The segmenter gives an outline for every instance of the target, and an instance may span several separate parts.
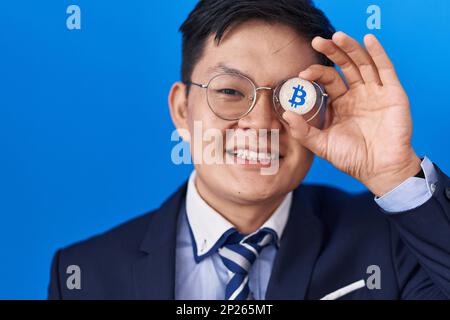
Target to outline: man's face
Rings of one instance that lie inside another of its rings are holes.
[[[206,97],[206,90],[192,85],[187,102],[187,125],[191,135],[191,147],[194,163],[198,154],[192,148],[201,137],[194,135],[194,124],[201,122],[203,132],[212,128],[220,130],[225,142],[226,130],[231,129],[257,132],[261,129],[266,129],[269,133],[273,130],[279,130],[279,147],[272,145],[271,135],[267,135],[267,148],[269,152],[279,150],[280,158],[277,171],[271,175],[262,175],[261,163],[249,164],[234,158],[233,164],[196,164],[197,178],[197,186],[220,197],[243,205],[278,198],[292,190],[303,180],[313,161],[313,154],[303,147],[290,136],[287,127],[274,111],[272,97],[273,91],[267,90],[259,91],[254,110],[238,121],[228,121],[220,119],[209,108]],[[208,40],[201,58],[195,67],[191,78],[192,82],[207,84],[212,77],[223,72],[219,66],[235,69],[253,81],[257,87],[268,87],[275,88],[281,81],[298,76],[299,72],[317,62],[317,56],[307,41],[303,39],[290,27],[279,24],[269,24],[263,21],[253,20],[233,27],[227,32],[217,47],[212,36]],[[224,159],[230,160],[231,155],[227,152],[227,146],[224,142],[223,148],[217,152],[223,152]],[[235,134],[233,138],[237,148],[248,148],[249,144],[241,145]],[[318,125],[319,119],[313,125]],[[208,143],[203,143],[204,149]]]

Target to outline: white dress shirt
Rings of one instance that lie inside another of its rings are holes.
[[[214,246],[222,235],[228,230],[234,227],[231,223],[206,203],[198,193],[195,184],[195,171],[191,174],[188,184],[185,207],[181,212],[179,220],[176,258],[176,282],[175,299],[212,299],[216,300],[224,299],[226,285],[229,279],[230,273],[223,263]],[[264,299],[277,249],[274,244],[263,249],[253,265],[249,273],[249,285],[252,297],[258,300]],[[292,192],[290,192],[279,206],[261,228],[271,228],[277,233],[278,239],[281,239],[288,217],[292,200]]]

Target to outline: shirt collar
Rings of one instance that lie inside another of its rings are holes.
[[[216,245],[224,234],[229,234],[234,227],[233,225],[204,201],[199,194],[195,184],[196,173],[194,170],[189,179],[186,198],[186,212],[194,244],[194,254],[197,262],[206,256],[213,253],[217,250]],[[274,230],[280,240],[287,222],[288,217],[292,201],[292,191],[286,195],[284,200],[267,221],[263,225],[260,229],[265,228],[269,228]]]

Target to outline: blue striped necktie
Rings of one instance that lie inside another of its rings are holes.
[[[256,233],[246,236],[242,235],[236,230],[230,233],[223,245],[219,248],[218,253],[225,265],[232,274],[226,286],[225,297],[226,300],[249,300],[250,292],[248,280],[250,269],[264,247],[277,243],[277,235],[275,231],[269,228],[262,228]]]

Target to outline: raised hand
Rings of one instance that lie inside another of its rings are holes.
[[[367,35],[364,39],[365,48],[352,38],[341,32],[336,32],[331,40],[316,37],[312,43],[313,49],[324,54],[341,68],[345,81],[335,68],[321,65],[313,65],[299,74],[301,78],[322,84],[330,97],[324,127],[320,129],[310,125],[302,117],[290,112],[285,112],[283,117],[288,122],[291,135],[307,148],[339,169],[360,181],[377,196],[381,196],[394,188],[410,177],[419,172],[421,162],[411,146],[412,124],[409,100],[398,78],[394,67],[379,41],[372,35]]]

